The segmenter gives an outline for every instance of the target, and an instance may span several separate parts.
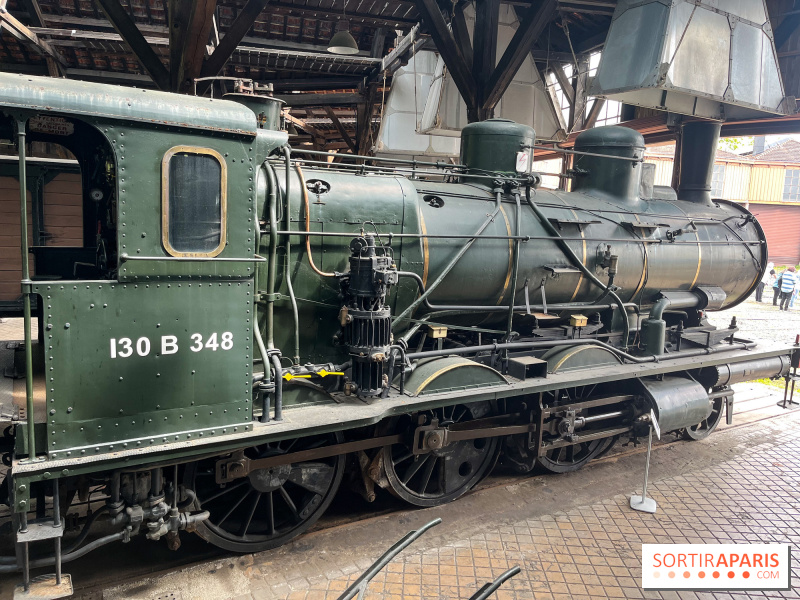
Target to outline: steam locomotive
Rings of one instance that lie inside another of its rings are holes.
[[[531,166],[536,134],[527,126],[495,118],[463,128],[460,164],[351,157],[356,162],[333,162],[328,154],[291,148],[280,126],[281,101],[243,88],[221,100],[79,82],[0,73],[0,131],[19,145],[27,394],[7,432],[6,495],[19,557],[0,558],[0,571],[21,570],[27,586],[31,567],[54,566],[62,583],[61,564],[106,544],[142,534],[178,548],[182,531],[194,531],[213,544],[238,553],[274,548],[306,530],[325,511],[343,480],[371,501],[381,487],[415,507],[447,503],[469,491],[501,461],[524,474],[537,467],[556,473],[572,471],[608,451],[619,438],[640,439],[654,424],[696,440],[708,436],[733,409],[733,382],[784,375],[792,364],[793,348],[739,339],[735,319],[724,330],[710,326],[705,313],[735,307],[750,294],[764,273],[768,252],[762,228],[743,206],[711,198],[710,184],[719,123],[696,121],[683,126],[679,189],[654,185],[654,173],[643,161],[642,135],[619,125],[588,130],[575,141],[570,192],[545,190]],[[83,193],[84,247],[27,247],[26,142],[55,142],[69,149],[80,162]],[[64,532],[64,516],[91,499],[78,534]],[[29,562],[28,546],[53,542],[54,555]],[[111,534],[91,537],[100,521]],[[33,319],[38,319],[38,340],[31,337]]]

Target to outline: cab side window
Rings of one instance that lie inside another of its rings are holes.
[[[162,217],[163,223],[162,240],[168,253],[174,256],[216,256],[224,249],[226,238],[226,164],[218,152],[203,148],[177,147],[168,151],[163,160],[162,171],[164,179]]]

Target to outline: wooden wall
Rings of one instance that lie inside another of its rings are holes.
[[[81,180],[79,173],[61,173],[45,185],[43,196],[43,246],[83,246],[83,234]],[[12,177],[0,177],[0,302],[16,301],[20,296],[21,266],[20,243],[20,209],[18,180]],[[29,245],[34,245],[32,196],[29,190],[27,207],[28,219],[28,237]],[[30,255],[31,274],[35,273],[34,257]]]

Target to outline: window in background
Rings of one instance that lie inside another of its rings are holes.
[[[711,193],[713,198],[722,198],[724,191],[724,182],[726,169],[726,165],[715,164],[713,168],[712,185]]]
[[[800,201],[800,169],[787,169],[785,172],[783,199],[785,201]]]

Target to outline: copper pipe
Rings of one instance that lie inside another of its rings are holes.
[[[310,233],[310,211],[308,194],[303,173],[300,165],[296,163],[295,165],[300,181],[300,188],[303,198],[305,217],[305,228],[306,234]],[[309,264],[313,271],[322,276],[327,277],[334,277],[335,273],[323,272],[315,265],[311,251],[311,247],[310,242],[311,236],[307,235],[305,242],[307,255]]]

